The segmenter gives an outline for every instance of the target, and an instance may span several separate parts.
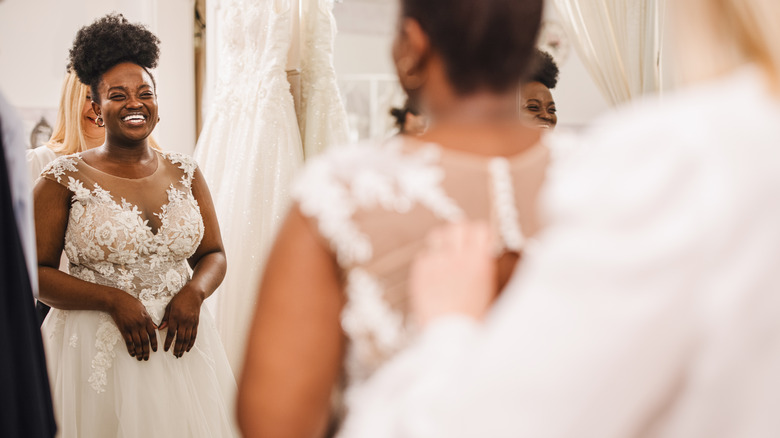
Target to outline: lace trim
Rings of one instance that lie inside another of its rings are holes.
[[[406,333],[402,316],[387,305],[383,297],[383,289],[374,276],[359,268],[355,268],[349,271],[346,284],[347,302],[341,314],[341,325],[351,342],[348,348],[346,361],[347,375],[352,379],[362,380],[366,378],[403,345]]]
[[[499,233],[505,246],[508,250],[517,252],[521,250],[524,244],[525,240],[519,225],[519,214],[516,206],[509,161],[502,157],[492,158],[489,164],[489,170],[491,178],[493,191],[493,209],[498,222]]]
[[[177,152],[167,152],[163,154],[171,163],[176,164],[184,173],[181,179],[182,185],[187,188],[191,188],[192,181],[194,177],[194,173],[197,168],[197,164],[193,158],[185,154]]]
[[[65,321],[68,315],[68,311],[64,310],[56,309],[51,309],[49,318],[53,319],[50,324],[52,324],[52,329],[49,334],[49,340],[62,333]]]
[[[41,173],[41,175],[49,175],[55,178],[60,184],[63,175],[67,172],[76,172],[77,159],[80,159],[80,154],[74,154],[60,157],[51,162],[45,167]]]
[[[99,393],[105,392],[105,388],[107,384],[107,370],[111,368],[116,355],[115,346],[121,339],[121,335],[117,327],[107,314],[100,313],[100,323],[96,335],[95,346],[98,352],[93,359],[91,364],[93,371],[88,380],[92,389]]]
[[[403,154],[401,141],[379,147],[353,146],[331,151],[324,159],[314,160],[305,171],[294,188],[293,195],[298,201],[302,214],[317,219],[320,233],[328,240],[342,269],[371,259],[373,249],[368,237],[360,231],[351,219],[358,209],[380,207],[384,209],[401,213],[408,212],[416,203],[424,206],[439,218],[448,221],[457,221],[466,217],[460,207],[446,195],[441,185],[445,172],[438,166],[440,151],[436,146],[429,146],[413,153]]]

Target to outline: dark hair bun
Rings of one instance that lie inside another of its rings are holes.
[[[461,95],[483,90],[504,92],[520,85],[530,71],[537,33],[540,27],[544,2],[540,0],[401,0],[402,16],[417,20],[430,41],[431,48],[441,56],[446,64],[447,74],[453,87]]]
[[[559,69],[551,55],[543,51],[537,50],[535,58],[535,74],[529,79],[532,81],[536,81],[541,83],[550,89],[554,89],[557,84],[559,72]]]
[[[132,62],[146,69],[156,68],[159,56],[159,39],[143,25],[130,23],[122,14],[109,14],[82,28],[78,32],[69,53],[70,57],[69,69],[73,70],[81,81],[96,90],[102,76],[107,71],[116,65],[123,62]]]

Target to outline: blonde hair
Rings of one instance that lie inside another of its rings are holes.
[[[59,106],[55,124],[52,135],[46,145],[58,155],[66,155],[85,151],[89,148],[84,133],[82,111],[84,102],[91,91],[88,86],[79,81],[75,73],[68,71],[63,81]],[[148,140],[150,146],[155,149],[161,150],[156,141],[150,136]]]
[[[750,63],[764,70],[776,94],[780,97],[780,12],[780,0],[674,0],[673,4],[677,10],[675,31],[684,50],[681,60],[683,77],[687,80],[695,81],[712,77],[726,73],[742,65]]]
[[[52,135],[46,145],[58,155],[65,155],[84,151],[88,149],[83,127],[82,108],[89,92],[89,87],[80,82],[74,73],[68,72],[63,81],[58,113]]]

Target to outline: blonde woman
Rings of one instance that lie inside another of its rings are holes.
[[[59,156],[80,152],[99,146],[104,142],[105,134],[104,129],[96,123],[96,116],[92,108],[92,98],[88,87],[80,82],[74,73],[68,72],[63,80],[61,97],[54,131],[49,141],[44,145],[28,151],[27,156],[31,177],[37,179],[44,167]]]
[[[426,249],[412,269],[410,288],[413,316],[424,328],[417,342],[380,369],[358,390],[342,437],[650,437],[657,438],[780,437],[780,317],[780,27],[780,3],[776,0],[678,0],[667,3],[675,18],[672,46],[677,50],[687,88],[606,116],[582,140],[588,156],[552,174],[540,202],[547,224],[492,312],[488,310],[496,275],[487,227],[454,225],[431,235]]]

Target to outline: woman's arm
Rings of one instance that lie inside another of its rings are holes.
[[[69,310],[95,310],[107,312],[112,316],[125,341],[129,354],[140,360],[148,360],[151,348],[155,352],[157,348],[156,327],[140,301],[121,290],[80,280],[58,270],[64,242],[69,213],[70,193],[66,188],[48,179],[40,178],[34,189],[34,207],[37,247],[40,300],[54,308]]]
[[[198,248],[188,261],[193,270],[192,278],[173,298],[167,306],[160,325],[160,329],[168,328],[163,350],[168,351],[175,338],[173,354],[177,357],[181,357],[185,352],[189,352],[194,345],[197,335],[200,311],[203,301],[214,292],[224,278],[226,270],[226,258],[216,214],[210,192],[201,172],[197,169],[192,184],[192,193],[199,206],[204,225],[204,235]]]
[[[240,381],[237,413],[242,432],[248,437],[320,437],[325,432],[329,416],[331,392],[340,374],[345,345],[340,325],[340,315],[344,302],[339,269],[332,254],[310,224],[297,208],[293,208],[281,229],[271,253],[262,281],[255,315],[250,333],[243,371]]]

